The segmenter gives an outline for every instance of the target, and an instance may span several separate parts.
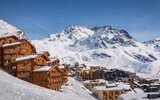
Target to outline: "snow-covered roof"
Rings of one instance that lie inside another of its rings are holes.
[[[124,94],[120,95],[118,100],[151,100],[147,98],[147,94],[149,93],[126,93],[128,94]],[[160,98],[156,98],[153,100],[160,100]]]
[[[60,59],[56,58],[51,57],[53,58],[49,57],[50,61],[47,62],[52,62]]]
[[[60,69],[64,69],[66,67],[64,65],[60,65],[59,67]]]
[[[5,47],[17,45],[21,44],[21,42],[16,42],[12,43],[8,43],[3,45],[2,47]]]
[[[27,55],[22,57],[16,58],[15,61],[19,61],[28,59],[32,59],[42,55],[45,53],[37,53],[35,54]]]
[[[17,36],[13,34],[14,35],[10,34],[6,34],[8,35],[2,35],[1,34],[0,39],[3,38],[14,37],[19,38]]]
[[[106,86],[99,86],[94,89],[95,90],[101,91],[102,90],[123,90],[121,89],[126,90],[131,90],[130,85],[122,83],[123,82],[120,82],[109,84],[107,80],[106,82]],[[103,80],[102,79],[102,81],[103,81]],[[104,81],[105,81],[105,80],[104,79]]]
[[[90,67],[83,67],[83,70],[88,71],[90,70]]]
[[[39,51],[36,53],[41,54],[48,53],[48,51],[41,50],[43,51]]]
[[[15,61],[19,61],[23,60],[36,58],[36,57],[40,55],[38,54],[31,54],[33,55],[29,55],[21,57],[15,59]]]
[[[84,84],[91,83],[106,83],[106,81],[102,79],[99,79],[95,80],[87,80],[83,82]]]
[[[48,71],[49,71],[49,69],[53,67],[49,66],[44,66],[42,67],[34,70],[34,72],[35,72]]]
[[[124,89],[116,86],[111,87],[101,86],[95,86],[93,89],[93,91],[101,91],[114,90],[122,90]]]

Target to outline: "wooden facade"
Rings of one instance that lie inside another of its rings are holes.
[[[16,69],[11,67],[13,66],[14,68],[15,66],[13,63],[14,60],[18,57],[24,56],[27,55],[34,54],[35,52],[35,48],[26,40],[22,40],[24,41],[18,41],[11,43],[9,43],[2,45],[1,50],[2,56],[1,58],[2,62],[1,64],[5,70],[11,74],[14,74],[12,70],[14,70]]]
[[[13,35],[11,36],[1,37],[0,40],[0,66],[3,67],[3,58],[2,60],[3,56],[2,47],[3,45],[8,43],[12,43],[18,40],[19,39],[15,36]]]
[[[62,79],[62,83],[64,83],[62,84],[67,83],[68,79],[68,74],[69,70],[68,66],[62,65],[58,67],[61,69]]]
[[[90,79],[94,80],[97,79],[101,79],[102,78],[100,72],[100,67],[98,66],[91,66],[90,69]]]
[[[96,86],[98,87],[94,87],[92,91],[93,94],[97,96],[99,100],[118,100],[118,96],[124,93],[125,93],[123,89],[124,88],[120,88],[114,87],[107,88],[104,86]]]
[[[79,75],[85,80],[89,80],[102,79],[103,77],[101,75],[101,71],[99,66],[92,66],[89,68],[77,68],[77,75]]]
[[[59,91],[60,88],[62,84],[62,76],[61,71],[58,66],[52,66],[54,67],[50,66],[44,66],[44,67],[37,69],[32,72],[31,71],[30,78],[32,83],[37,85],[51,89],[58,91]]]
[[[37,53],[35,48],[28,40],[24,39],[19,39],[15,36],[6,36],[8,37],[4,37],[0,38],[0,66],[6,71],[14,76],[26,81],[31,82],[40,86],[55,90],[59,90],[62,84],[66,83],[67,81],[68,75],[68,71],[67,67],[61,69],[60,67],[60,63],[59,59],[55,59],[53,60],[49,59],[50,54],[46,51],[42,51]],[[40,69],[45,69],[48,65],[49,69],[44,71],[40,71]]]
[[[14,72],[18,74],[16,76],[21,79],[26,80],[30,81],[29,80],[29,73],[34,70],[41,67],[48,65],[47,61],[50,60],[45,56],[47,55],[39,54],[32,54],[34,55],[29,55],[17,58],[14,63],[16,67],[16,72]]]
[[[88,81],[84,81],[83,83],[85,87],[91,91],[93,88],[93,87],[98,86],[106,86],[106,81],[104,80],[86,80]]]

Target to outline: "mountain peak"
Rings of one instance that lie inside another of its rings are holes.
[[[129,34],[126,30],[121,30],[114,28],[110,25],[105,25],[107,26],[99,26],[88,28],[84,26],[72,26],[58,33],[50,35],[48,39],[46,40],[53,41],[57,40],[66,41],[73,41],[73,44],[76,45],[85,45],[89,47],[95,48],[96,47],[100,48],[114,46],[115,43],[116,47],[118,45],[129,45],[136,46],[136,44],[135,39],[131,36]]]
[[[91,30],[96,31],[100,29],[105,30],[111,30],[112,28],[112,26],[111,25],[107,25],[105,26],[96,26],[91,28]]]

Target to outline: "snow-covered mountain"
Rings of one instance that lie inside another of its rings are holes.
[[[67,29],[57,33],[53,34],[52,34],[48,37],[41,40],[34,40],[32,41],[35,46],[36,46],[37,50],[46,50],[50,52],[52,57],[53,56],[59,58],[62,62],[74,64],[75,62],[84,63],[88,65],[99,65],[103,66],[107,68],[119,68],[136,72],[149,74],[155,76],[160,76],[160,68],[158,64],[159,63],[160,65],[160,52],[159,52],[153,48],[143,43],[139,42],[131,36],[129,34],[127,31],[123,30],[116,29],[108,25],[109,26],[95,27],[89,28],[82,26],[73,26]]]
[[[155,38],[155,39],[143,42],[146,44],[146,45],[151,47],[157,50],[158,51],[160,51],[160,38]]]
[[[0,37],[2,37],[10,35],[15,35],[20,38],[26,38],[25,33],[18,29],[14,26],[10,24],[5,21],[0,19]]]
[[[143,43],[139,42],[131,36],[129,34],[127,31],[123,30],[116,29],[109,25],[105,26],[88,28],[83,26],[74,26],[70,27],[67,29],[57,33],[53,34],[52,34],[48,37],[41,40],[34,40],[32,41],[33,43],[36,47],[38,51],[45,50],[49,51],[52,57],[56,57],[63,61],[61,62],[74,64],[75,62],[84,63],[88,65],[100,65],[108,68],[112,68],[114,67],[132,71],[135,72],[146,73],[155,76],[160,76],[160,66],[159,68],[160,60],[160,51],[159,53],[160,47],[159,49],[160,43],[160,39],[156,39],[148,41]],[[0,37],[1,37],[14,34],[20,38],[26,38],[25,33],[13,26],[2,20],[0,20]]]

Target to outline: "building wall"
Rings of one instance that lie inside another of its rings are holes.
[[[106,91],[103,91],[103,100],[118,100],[118,96],[122,94],[123,92],[123,90],[110,90]]]
[[[118,96],[124,93],[124,90],[122,89],[119,89],[115,90],[103,90],[93,91],[93,95],[94,93],[98,98],[100,100],[118,100]]]
[[[11,73],[11,65],[12,61],[13,61],[18,57],[20,56],[18,52],[19,52],[20,46],[18,45],[14,46],[13,46],[2,48],[2,58],[1,59],[3,68],[8,72]]]
[[[9,37],[3,38],[0,38],[0,66],[3,66],[3,58],[2,60],[3,54],[2,49],[2,45],[7,43],[11,43],[15,42],[18,38],[17,38],[13,36]]]
[[[32,72],[30,76],[31,78],[31,82],[34,84],[45,87],[51,89],[59,91],[60,88],[62,84],[62,75],[60,69],[59,69],[56,67],[52,68],[50,69],[52,70],[47,71],[43,72],[45,71],[33,72]]]
[[[93,88],[93,87],[98,86],[105,86],[107,84],[103,82],[93,82],[95,83],[92,82],[90,83],[84,83],[84,86],[91,91]]]
[[[18,45],[15,45],[4,47],[1,49],[2,53],[2,57],[1,58],[2,64],[1,64],[4,68],[5,70],[11,74],[12,74],[12,65],[11,65],[14,60],[18,57],[19,57],[35,53],[34,48],[32,51],[32,45],[27,41],[23,41],[23,43]]]
[[[62,77],[62,82],[63,84],[67,82],[68,80],[68,71],[65,67],[64,69],[61,69]]]
[[[42,56],[38,56],[37,58],[25,60],[18,61],[16,62],[17,72],[17,77],[21,79],[28,80],[29,78],[28,74],[29,75],[30,74],[28,73],[34,70],[43,66],[46,66],[47,64],[47,63],[46,59]],[[26,77],[21,77],[21,76],[25,76]]]

